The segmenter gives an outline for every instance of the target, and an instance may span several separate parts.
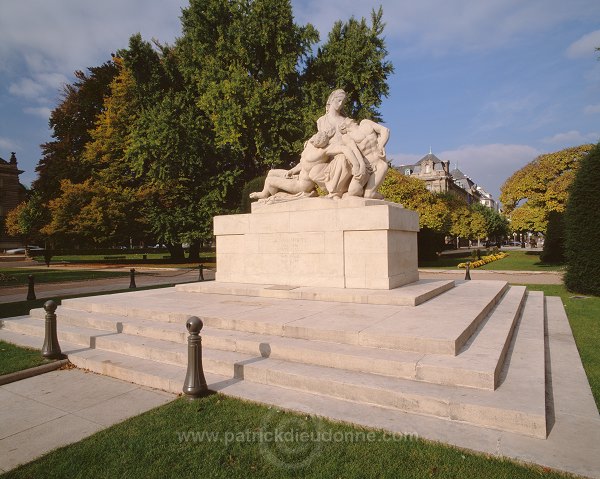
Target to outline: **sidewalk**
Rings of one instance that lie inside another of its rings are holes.
[[[174,399],[175,395],[77,369],[55,371],[31,378],[0,386],[0,473],[8,471],[20,465],[31,461],[52,450],[78,441],[112,425],[166,403]]]
[[[470,275],[472,280],[496,280],[507,281],[514,284],[555,284],[559,285],[563,283],[563,273],[555,271],[542,272],[534,271],[504,271],[484,270],[470,269]],[[442,270],[430,269],[419,269],[419,279],[446,279],[461,280],[465,278],[465,269]]]
[[[71,295],[128,289],[130,282],[129,276],[121,277],[57,283],[41,283],[34,286],[37,299],[51,299]],[[137,288],[142,287],[199,281],[199,269],[153,268],[137,267],[135,280]],[[28,285],[9,288],[0,288],[0,304],[26,300]],[[130,266],[102,268],[102,271],[118,271],[129,272]],[[214,279],[214,272],[204,269],[204,276],[206,280]]]

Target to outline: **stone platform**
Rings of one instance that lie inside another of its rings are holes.
[[[225,394],[364,425],[413,434],[493,454],[504,455],[598,478],[600,459],[592,450],[600,439],[600,419],[559,300],[499,281],[424,282],[385,292],[391,298],[413,298],[405,304],[362,302],[365,292],[311,288],[259,287],[249,284],[200,283],[171,288],[65,300],[57,312],[61,345],[76,366],[170,392],[181,392],[187,359],[185,321],[190,314],[203,318],[203,360],[209,387]],[[43,310],[37,309],[28,316],[3,320],[0,339],[40,348],[44,331]],[[322,300],[338,293],[338,301]],[[427,300],[415,301],[425,293]]]
[[[217,248],[217,281],[221,282],[374,289],[389,290],[418,280],[417,251],[418,214],[395,203],[352,197],[343,199],[311,198],[268,205],[253,204],[252,214],[217,216],[213,219]]]

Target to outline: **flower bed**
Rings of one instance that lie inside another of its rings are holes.
[[[507,253],[502,252],[486,256],[482,256],[480,260],[475,260],[477,261],[470,262],[470,268],[477,268],[484,265],[494,261],[502,259],[508,255]],[[465,262],[458,264],[457,268],[465,269],[467,264],[468,263]]]

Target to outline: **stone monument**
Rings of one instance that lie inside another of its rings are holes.
[[[251,193],[249,197],[259,200],[252,204],[252,214],[217,216],[214,220],[214,231],[217,241],[217,282],[248,283],[280,286],[318,286],[342,288],[392,289],[418,280],[417,251],[418,214],[394,203],[386,202],[377,190],[384,178],[388,168],[385,151],[390,130],[370,120],[355,121],[342,114],[346,93],[342,90],[334,90],[328,98],[325,114],[317,120],[317,133],[306,142],[298,164],[289,170],[273,170],[268,174],[262,191]],[[326,196],[318,197],[317,187],[326,192]]]

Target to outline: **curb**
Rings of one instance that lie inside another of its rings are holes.
[[[3,375],[0,376],[0,386],[39,375],[59,369],[63,366],[69,363],[69,359],[62,359],[46,364],[23,370]]]

